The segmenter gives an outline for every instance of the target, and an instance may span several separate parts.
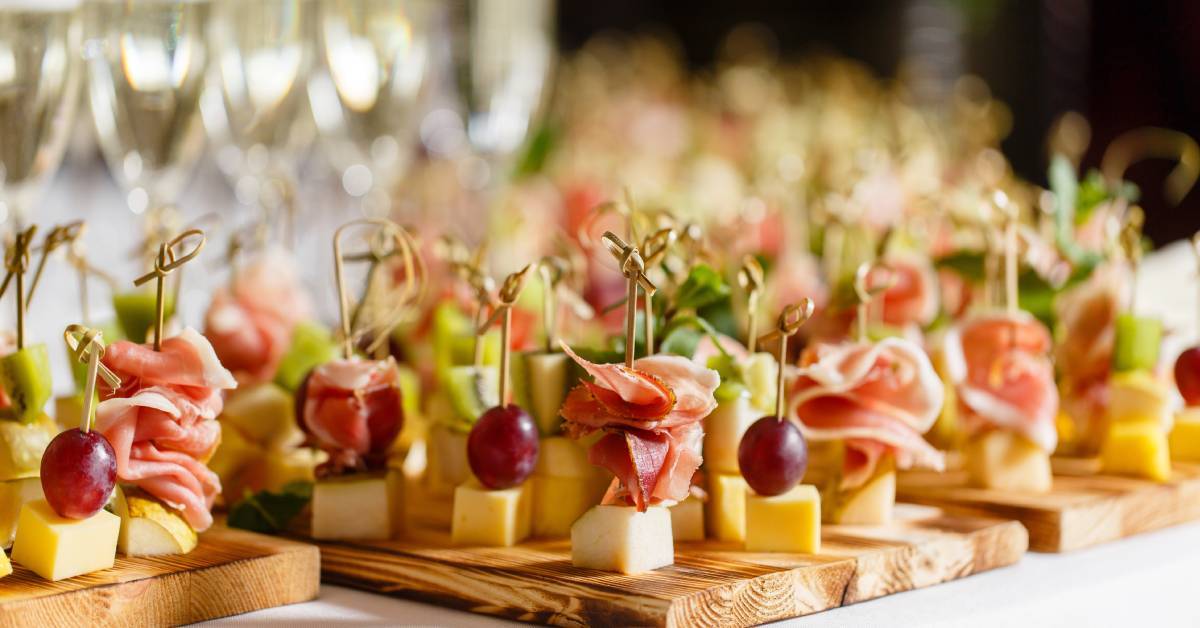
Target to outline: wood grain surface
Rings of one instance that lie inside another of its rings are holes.
[[[1087,547],[1193,520],[1200,519],[1200,466],[1175,463],[1171,480],[1163,484],[1135,478],[1098,475],[1099,465],[1096,460],[1054,458],[1053,463],[1055,476],[1052,490],[1045,494],[1023,494],[966,487],[965,473],[958,471],[939,473],[913,471],[901,473],[898,479],[897,499],[940,507],[951,513],[974,516],[987,516],[1020,521],[1028,530],[1030,549],[1041,552],[1063,552]]]
[[[323,581],[464,610],[530,622],[569,626],[598,625],[745,626],[794,617],[943,582],[1016,562],[1027,549],[1027,533],[1018,523],[986,519],[944,516],[939,509],[900,505],[897,522],[883,527],[826,526],[823,531],[823,548],[819,555],[747,553],[732,545],[713,542],[678,544],[674,566],[632,576],[572,567],[568,540],[532,541],[513,548],[458,548],[450,546],[445,535],[424,534],[421,542],[393,541],[356,543],[328,542],[321,543]]]
[[[49,582],[16,563],[13,574],[0,579],[0,626],[26,627],[45,626],[152,626],[179,625],[314,599],[319,588],[319,550],[313,545],[216,526],[201,534],[197,548],[187,555],[129,558],[119,556],[113,568],[56,582]]]

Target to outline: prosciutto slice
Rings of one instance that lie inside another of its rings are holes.
[[[926,354],[910,340],[888,338],[876,343],[847,342],[839,343],[817,343],[803,353],[799,374],[790,387],[789,414],[797,419],[805,437],[815,441],[843,440],[846,448],[842,473],[842,488],[850,489],[859,486],[873,475],[879,459],[886,453],[893,455],[899,468],[924,467],[941,470],[944,466],[944,456],[921,437],[934,423],[943,403],[944,389]]]
[[[1060,403],[1049,354],[1052,344],[1049,332],[1037,319],[1023,311],[1013,315],[997,312],[972,317],[946,334],[945,351],[948,375],[956,387],[961,420],[965,432],[970,435],[997,428],[1017,432],[1047,452],[1053,452],[1057,443],[1056,417]]]
[[[220,442],[220,428],[215,419],[223,407],[222,390],[237,387],[234,378],[220,364],[206,339],[189,327],[177,336],[165,339],[158,353],[149,346],[120,341],[107,347],[103,363],[123,379],[121,387],[114,390],[100,382],[101,403],[97,406],[95,427],[112,444],[117,460],[117,476],[121,482],[135,485],[178,511],[194,530],[203,531],[212,524],[211,507],[221,488],[217,475],[204,466]]]
[[[205,321],[205,332],[222,363],[232,371],[240,383],[250,384],[271,380],[290,343],[294,325],[310,316],[310,305],[288,258],[280,251],[272,250],[239,269],[230,287],[216,291]]]
[[[882,318],[886,324],[897,327],[905,327],[913,325],[926,326],[937,316],[939,291],[936,273],[928,257],[909,254],[895,254],[888,257],[887,263],[891,267],[894,284],[885,291],[882,296],[883,305]]]
[[[713,394],[720,382],[718,373],[679,356],[653,356],[637,360],[632,368],[619,364],[594,364],[582,358],[563,345],[563,350],[596,380],[581,383],[569,393],[560,412],[565,419],[567,433],[576,438],[599,430],[607,433],[589,449],[589,461],[612,472],[616,478],[603,503],[629,503],[642,511],[652,505],[673,503],[688,497],[693,476],[701,463],[700,449],[703,437],[700,421],[718,405]]]
[[[311,443],[329,454],[329,461],[318,468],[318,473],[325,476],[351,471],[376,470],[385,466],[388,450],[403,426],[402,399],[397,368],[393,358],[382,360],[345,359],[331,361],[314,369],[301,390],[300,426],[308,435]]]

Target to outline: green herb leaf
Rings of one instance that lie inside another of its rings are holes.
[[[294,518],[300,513],[311,500],[312,492],[312,483],[299,481],[286,484],[280,493],[265,491],[254,493],[247,492],[244,498],[232,506],[226,523],[231,527],[264,533],[277,533],[286,529]]]
[[[557,143],[557,132],[551,125],[544,125],[533,134],[513,173],[514,178],[522,178],[541,172]]]
[[[678,311],[686,309],[698,310],[728,297],[731,292],[730,288],[718,272],[708,265],[698,264],[692,268],[686,279],[676,292],[674,300],[674,309]]]

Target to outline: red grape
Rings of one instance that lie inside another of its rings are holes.
[[[97,431],[82,432],[78,427],[60,433],[50,442],[43,455],[41,463],[41,481],[45,497],[50,506],[61,516],[76,519],[88,518],[104,507],[110,498],[116,482],[116,459],[114,450],[106,438]]]
[[[742,437],[738,449],[738,462],[741,473],[752,489],[758,494],[768,496],[781,494],[793,488],[803,477],[808,461],[807,442],[797,426],[790,420],[780,420],[773,416],[766,416],[758,420],[748,428]]]
[[[526,411],[514,404],[490,408],[478,420],[469,434],[467,445],[468,461],[472,471],[483,485],[490,489],[505,489],[521,484],[532,472],[537,460],[539,448],[538,431],[534,422]]]
[[[1200,347],[1192,347],[1182,352],[1177,359],[1174,366],[1174,376],[1178,390],[1188,406],[1200,405]]]

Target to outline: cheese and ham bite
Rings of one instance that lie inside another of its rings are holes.
[[[211,507],[221,488],[218,476],[204,465],[220,442],[220,426],[215,420],[223,407],[222,390],[236,388],[235,379],[220,363],[206,339],[189,327],[177,336],[165,339],[158,353],[151,346],[119,341],[106,348],[103,363],[123,379],[120,388],[113,390],[99,382],[102,401],[97,407],[95,427],[112,445],[117,458],[117,475],[119,480],[139,487],[181,513],[189,525],[199,532],[212,524]]]
[[[592,376],[596,382],[582,382],[569,393],[561,409],[568,435],[577,438],[599,430],[608,432],[589,449],[589,461],[612,472],[616,478],[604,500],[604,504],[629,503],[644,511],[648,506],[678,502],[688,497],[692,478],[702,459],[699,454],[704,432],[699,422],[715,409],[717,404],[713,394],[720,382],[718,373],[679,356],[651,356],[637,360],[632,369],[621,364],[594,364],[582,358],[563,345],[563,350]]]
[[[289,346],[295,325],[310,316],[310,305],[290,262],[283,252],[271,250],[239,269],[230,287],[218,289],[205,319],[205,332],[222,363],[233,372],[238,381],[246,385],[271,380]]]
[[[304,404],[299,409],[300,427],[307,433],[312,444],[327,452],[331,458],[317,470],[319,475],[326,476],[351,471],[373,470],[385,467],[388,450],[403,426],[402,399],[397,368],[393,358],[383,360],[343,359],[330,361],[314,369],[299,392]]]
[[[962,425],[968,436],[998,428],[1016,432],[1048,453],[1053,453],[1057,443],[1056,419],[1059,402],[1053,367],[1048,355],[1053,343],[1048,330],[1035,317],[1023,311],[1013,314],[996,312],[974,316],[946,334],[944,350],[948,374],[956,389]]]
[[[899,468],[924,467],[940,470],[944,467],[944,455],[926,442],[922,435],[932,427],[943,405],[944,389],[926,354],[912,342],[897,338],[888,338],[876,343],[847,342],[839,343],[819,343],[806,349],[802,357],[799,374],[789,388],[789,414],[799,420],[799,425],[806,438],[816,441],[843,440],[845,448],[842,488],[849,489],[862,485],[873,475],[878,461],[885,453],[893,455]]]

